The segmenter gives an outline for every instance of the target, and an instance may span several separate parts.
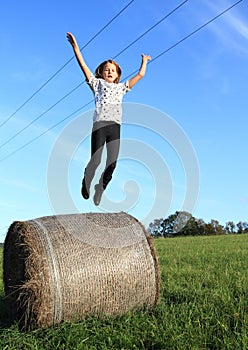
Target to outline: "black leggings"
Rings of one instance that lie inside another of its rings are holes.
[[[87,190],[89,190],[92,180],[95,174],[95,172],[101,161],[102,154],[104,145],[106,143],[107,152],[107,156],[105,168],[101,176],[99,183],[103,188],[105,191],[105,189],[112,178],[112,175],[116,166],[120,145],[120,125],[114,122],[108,121],[101,121],[93,123],[93,126],[91,138],[91,158],[85,170],[85,182]]]

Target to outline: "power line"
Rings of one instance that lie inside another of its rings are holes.
[[[214,17],[210,20],[205,23],[189,34],[162,52],[156,56],[150,61],[147,63],[150,64],[154,62],[162,56],[192,36],[217,19],[229,11],[243,1],[244,0],[240,0],[238,1]],[[138,72],[138,69],[130,74],[124,79],[126,79]]]
[[[198,32],[208,25],[213,22],[226,13],[243,1],[244,0],[240,0],[235,3],[211,19],[183,38],[156,56],[155,56],[153,60],[148,62],[150,64],[152,63],[171,50]],[[95,100],[92,100],[86,104],[75,111],[51,127],[22,146],[18,148],[5,157],[1,159],[0,158],[0,162],[1,162],[7,159],[24,148],[32,143],[62,123],[73,115],[77,113],[94,101]],[[124,78],[125,79],[126,79],[135,74],[138,70],[136,70],[129,75]]]
[[[64,121],[68,119],[75,114],[76,114],[93,102],[94,101],[93,99],[87,103],[73,112],[69,115],[55,124],[51,127],[32,139],[9,154],[0,160],[0,162],[1,162],[7,159],[23,149],[37,140],[41,137],[46,134],[53,129],[64,122]]]
[[[116,59],[119,56],[129,48],[135,43],[145,36],[146,35],[170,16],[181,7],[190,0],[186,0],[181,3],[175,8],[170,12],[162,18],[142,34],[136,39],[127,46],[116,55],[112,58]]]
[[[170,47],[159,54],[151,61],[150,62],[150,63],[153,62],[162,56],[166,53],[180,44],[198,32],[208,25],[213,22],[220,17],[229,11],[243,1],[244,0],[240,0],[238,1],[220,13],[204,24],[192,32],[188,35],[183,38],[175,44]]]
[[[32,121],[27,125],[7,140],[2,144],[0,145],[0,149],[10,142],[16,137],[20,134],[37,121],[47,113],[50,111],[63,100],[66,98],[82,85],[86,82],[84,81],[71,90],[54,104],[51,106]],[[185,0],[176,7],[157,22],[146,30],[146,31],[133,41],[129,44],[117,54],[115,55],[113,59],[117,58],[119,56],[128,49],[135,43],[137,42],[146,35],[170,16],[186,3],[190,0]],[[86,45],[94,39],[93,37]]]
[[[50,111],[63,100],[65,99],[72,93],[81,86],[84,82],[82,82],[79,84],[73,89],[68,93],[65,95],[54,104],[47,109],[47,110],[42,113],[28,124],[16,133],[6,141],[0,146],[0,149],[10,142],[20,134],[27,129],[39,119],[43,116]]]
[[[37,89],[34,93],[17,108],[5,121],[0,124],[0,128],[4,125],[18,112],[36,95],[53,79],[75,58],[76,57],[72,56],[69,60],[56,71],[48,80],[43,83],[41,87]],[[84,49],[98,36],[117,18],[136,0],[131,0],[128,4],[119,11],[113,18],[96,33],[84,46],[80,48],[80,52]]]

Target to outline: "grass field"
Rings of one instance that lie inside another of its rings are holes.
[[[41,329],[28,333],[19,332],[17,325],[7,325],[4,315],[3,302],[3,286],[1,281],[0,288],[0,349],[22,350],[27,349],[61,349],[71,350],[82,349],[149,349],[168,350],[173,349],[186,350],[213,349],[248,350],[248,271],[247,267],[248,255],[248,235],[235,236],[197,237],[159,239],[155,242],[160,260],[162,279],[162,287],[159,305],[153,311],[145,310],[128,314],[115,318],[107,318],[102,320],[92,317],[80,323],[65,323],[49,329]]]

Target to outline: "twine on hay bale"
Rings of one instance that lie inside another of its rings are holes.
[[[4,245],[4,285],[8,312],[11,319],[17,319],[22,329],[33,329],[39,327],[47,327],[63,321],[81,320],[86,315],[118,315],[145,306],[152,307],[157,303],[159,295],[160,277],[158,260],[152,239],[139,221],[125,213],[93,213],[50,216],[22,222],[14,222],[9,228]]]

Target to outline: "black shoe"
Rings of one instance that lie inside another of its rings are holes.
[[[81,193],[84,199],[89,199],[89,193],[86,187],[85,181],[85,177],[82,182],[82,184]]]
[[[98,206],[100,203],[102,195],[104,190],[101,185],[99,185],[99,184],[95,186],[95,194],[93,200],[95,205]]]

